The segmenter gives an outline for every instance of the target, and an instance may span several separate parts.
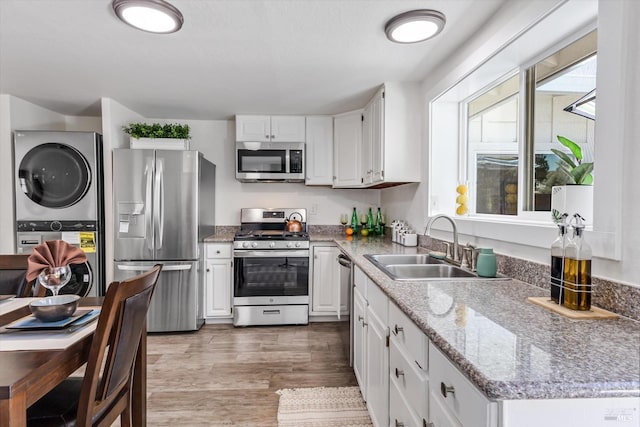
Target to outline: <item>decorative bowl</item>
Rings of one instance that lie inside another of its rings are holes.
[[[30,310],[37,319],[43,322],[53,322],[65,319],[73,315],[76,310],[80,296],[76,295],[66,294],[65,295],[51,296],[30,302]]]

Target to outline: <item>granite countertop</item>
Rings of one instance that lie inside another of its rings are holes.
[[[619,397],[640,396],[640,323],[624,317],[613,320],[571,320],[526,301],[528,296],[546,296],[548,291],[517,280],[486,281],[481,279],[428,282],[402,282],[392,280],[362,255],[369,254],[394,253],[427,253],[425,249],[417,247],[405,247],[379,237],[355,238],[349,241],[344,235],[336,234],[311,233],[311,242],[335,242],[387,295],[468,378],[492,400]],[[204,242],[231,242],[234,236],[222,233],[208,238]]]
[[[435,345],[442,350],[465,375],[490,398],[495,400],[581,398],[640,396],[640,323],[623,317],[613,320],[571,320],[527,301],[528,296],[546,296],[548,291],[517,280],[490,281],[477,279],[472,281],[404,282],[394,281],[365,258],[364,254],[387,253],[426,253],[426,249],[405,247],[377,238],[357,239],[348,242],[344,236],[334,236],[337,244],[389,297],[397,306],[415,322]]]

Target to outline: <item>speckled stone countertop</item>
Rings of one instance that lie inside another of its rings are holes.
[[[365,258],[364,254],[387,253],[425,253],[426,249],[405,247],[377,238],[370,238],[347,241],[344,236],[334,236],[334,241],[389,297],[393,302],[419,326],[437,347],[441,349],[468,378],[490,398],[495,400],[578,398],[640,396],[640,323],[623,317],[615,320],[570,320],[526,301],[528,296],[546,296],[548,291],[516,280],[489,281],[477,279],[470,281],[406,282],[394,281]]]
[[[465,375],[490,398],[495,400],[581,398],[640,396],[640,323],[623,317],[615,320],[570,320],[526,301],[528,296],[546,296],[548,291],[517,280],[486,281],[477,279],[469,280],[426,282],[399,282],[391,279],[362,255],[369,254],[392,253],[426,253],[425,249],[417,247],[404,247],[378,237],[358,238],[348,241],[344,235],[311,233],[311,242],[335,242],[390,298]],[[206,242],[230,242],[234,237],[221,234],[209,237]]]

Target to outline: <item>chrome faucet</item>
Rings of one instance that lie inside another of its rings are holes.
[[[443,214],[439,214],[434,216],[430,218],[426,226],[424,234],[426,236],[430,236],[431,228],[434,222],[440,218],[446,219],[451,223],[453,231],[453,254],[451,259],[456,263],[460,262],[458,251],[458,236],[457,227],[454,219],[447,215]],[[447,252],[447,258],[449,255]]]

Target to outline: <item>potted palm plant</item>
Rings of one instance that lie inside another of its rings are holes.
[[[552,218],[556,221],[564,212],[571,216],[575,213],[579,213],[583,217],[590,223],[593,219],[593,177],[592,172],[594,168],[594,162],[585,162],[581,147],[573,141],[563,136],[558,135],[557,138],[559,142],[569,150],[571,155],[564,151],[552,148],[551,150],[560,160],[558,170],[564,174],[567,180],[566,185],[556,186],[552,186],[551,208],[552,206]]]
[[[127,126],[123,126],[123,131],[130,136],[130,148],[139,149],[158,149],[189,150],[190,130],[189,125],[173,124],[161,124],[155,123],[151,124],[141,123],[131,123]]]

